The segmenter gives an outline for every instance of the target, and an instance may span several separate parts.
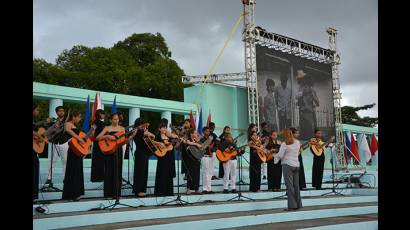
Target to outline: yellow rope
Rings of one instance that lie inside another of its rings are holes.
[[[206,76],[205,77],[204,81],[201,83],[201,87],[199,92],[197,95],[195,101],[194,99],[194,103],[197,107],[197,112],[199,112],[199,108],[198,99],[202,92],[207,80],[209,77],[213,72],[221,56],[228,44],[231,39],[235,33],[240,22],[241,22],[242,16],[243,18],[245,14],[243,13],[241,13],[240,17],[239,17],[231,31],[229,36],[226,41],[223,47],[220,51],[217,57],[213,63]]]

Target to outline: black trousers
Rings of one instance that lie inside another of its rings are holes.
[[[319,157],[314,154],[313,160],[312,173],[312,187],[314,187],[318,189],[321,189],[322,185],[323,176],[325,157],[323,153],[320,157],[319,155]]]
[[[300,164],[299,171],[299,188],[301,189],[305,189],[306,187],[306,183],[304,170],[302,154],[299,154],[298,159]]]
[[[250,191],[255,192],[259,190],[260,190],[261,178],[261,161],[257,155],[256,152],[251,149],[250,154],[249,176],[250,182]]]
[[[269,190],[274,189],[280,189],[281,187],[282,172],[282,168],[281,161],[280,161],[276,164],[274,164],[274,160],[272,160],[267,163],[267,172],[268,188]]]
[[[36,152],[35,154],[34,150],[33,153],[33,200],[38,199],[38,194],[39,188],[38,190],[39,184],[39,159]]]

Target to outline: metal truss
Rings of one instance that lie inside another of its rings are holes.
[[[206,75],[187,76],[183,76],[181,81],[185,84],[190,84],[211,83],[216,83],[232,81],[245,81],[246,79],[246,75],[245,71],[240,73],[231,73],[217,74],[213,74],[208,77],[208,79],[206,79]]]

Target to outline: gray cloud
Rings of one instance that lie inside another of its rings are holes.
[[[202,1],[185,0],[163,1],[159,0],[139,1],[134,0],[110,1],[106,0],[70,1],[34,0],[34,24],[33,55],[54,63],[57,56],[64,49],[69,49],[74,45],[82,44],[93,47],[98,46],[109,47],[133,33],[152,32],[160,32],[165,38],[174,58],[188,75],[206,74],[224,43],[242,10],[241,0],[214,0]],[[257,0],[256,9],[256,24],[268,30],[327,48],[328,44],[326,28],[330,26],[339,30],[338,46],[342,59],[340,68],[341,84],[344,98],[343,103],[355,105],[377,102],[378,58],[378,29],[377,0],[311,0],[307,1],[297,0],[272,1],[268,0]],[[242,23],[220,60],[214,73],[244,72],[244,53],[241,38]],[[377,116],[377,108],[366,111],[366,115]]]

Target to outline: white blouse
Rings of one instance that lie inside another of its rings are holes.
[[[275,164],[279,162],[280,159],[283,166],[285,164],[294,167],[298,167],[300,166],[298,158],[299,153],[300,149],[301,146],[299,141],[295,139],[294,138],[294,143],[290,145],[287,145],[284,141],[281,145],[278,153],[274,157],[274,162]]]

